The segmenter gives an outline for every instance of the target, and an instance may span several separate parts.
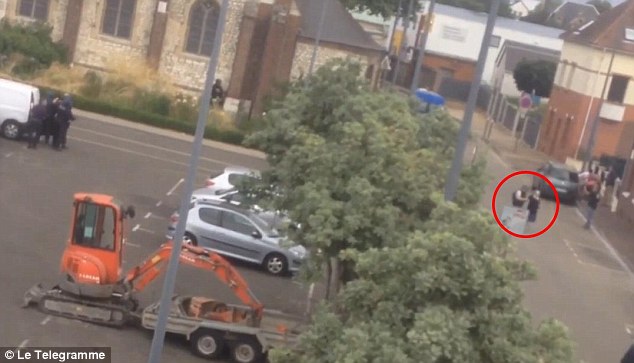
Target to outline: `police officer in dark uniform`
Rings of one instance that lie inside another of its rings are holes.
[[[72,112],[72,103],[69,96],[67,94],[58,109],[56,119],[58,128],[58,132],[57,143],[53,146],[59,151],[68,147],[66,145],[67,137],[67,132],[71,121],[76,120]]]
[[[47,109],[45,103],[40,103],[32,108],[28,124],[28,148],[36,149],[42,130],[43,123],[47,116]]]

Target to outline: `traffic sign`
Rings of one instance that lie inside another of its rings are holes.
[[[519,110],[522,117],[525,115],[528,110],[530,110],[533,104],[533,98],[531,94],[524,92],[522,92],[519,101]]]

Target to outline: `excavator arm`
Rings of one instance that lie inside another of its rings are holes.
[[[258,320],[261,319],[263,312],[263,306],[251,291],[247,283],[236,269],[225,259],[219,255],[191,245],[183,245],[180,254],[180,262],[185,263],[194,267],[211,271],[215,274],[218,279],[226,284],[242,302],[250,307],[254,312]],[[126,275],[124,282],[126,285],[131,286],[134,291],[141,291],[160,274],[165,267],[173,249],[173,243],[169,242],[164,244],[148,258],[140,264],[130,270]]]

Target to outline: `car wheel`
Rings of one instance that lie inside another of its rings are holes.
[[[194,354],[207,359],[214,359],[218,358],[224,353],[225,343],[219,333],[211,330],[204,329],[202,330],[198,330],[192,335],[190,343],[191,343],[191,348]]]
[[[250,337],[239,338],[233,345],[232,343],[231,352],[231,357],[234,362],[241,363],[252,363],[259,362],[263,359],[264,355],[262,351],[262,347],[257,340]]]
[[[286,273],[288,268],[288,264],[287,260],[283,255],[276,253],[272,253],[265,257],[264,266],[267,271],[268,272],[274,275],[280,275]]]
[[[183,237],[183,243],[188,244],[190,244],[194,246],[198,246],[197,241],[194,235],[189,232],[185,232],[184,236]]]
[[[2,132],[4,137],[8,139],[15,140],[19,138],[21,129],[20,125],[17,121],[13,120],[7,120],[2,126]]]

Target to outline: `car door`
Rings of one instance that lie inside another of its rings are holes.
[[[219,238],[219,241],[222,245],[223,250],[230,254],[241,257],[245,259],[257,262],[261,243],[261,233],[255,225],[246,217],[238,213],[223,209],[221,218],[222,234]]]
[[[220,224],[221,214],[221,210],[211,207],[207,207],[203,206],[198,209],[197,214],[197,220],[194,224],[193,231],[199,240],[198,241],[199,246],[216,250],[220,250],[221,246],[218,240],[218,235],[217,231],[221,229]]]

